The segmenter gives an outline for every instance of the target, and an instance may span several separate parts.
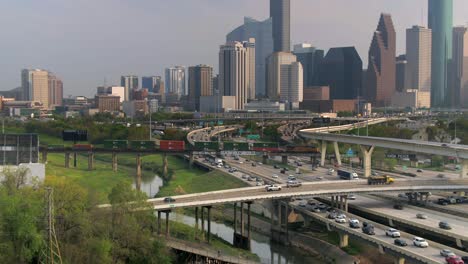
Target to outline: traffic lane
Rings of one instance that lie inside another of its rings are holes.
[[[365,196],[360,195],[357,199],[348,201],[351,204],[363,207],[367,209],[393,216],[398,218],[405,219],[405,221],[410,221],[420,226],[424,226],[439,229],[442,231],[439,227],[439,221],[447,221],[452,226],[451,230],[442,230],[445,232],[455,235],[468,237],[468,220],[463,218],[427,209],[421,209],[408,206],[404,206],[404,210],[398,210],[393,208],[393,203],[375,198],[375,199]],[[417,216],[418,213],[427,215],[428,219],[418,219]]]
[[[346,190],[352,192],[354,190],[358,191],[364,189],[372,188],[377,192],[381,189],[394,187],[411,188],[411,186],[434,186],[449,185],[449,186],[462,184],[463,186],[468,185],[468,180],[446,181],[437,180],[429,181],[402,181],[394,183],[392,186],[382,185],[369,186],[365,180],[357,180],[355,181],[344,181],[338,185],[336,182],[322,182],[306,183],[299,187],[291,188],[286,188],[282,184],[283,190],[277,193],[280,194],[279,198],[283,197],[300,196],[308,196],[309,194],[305,195],[304,192],[322,192],[340,190]],[[242,200],[248,198],[254,200],[263,197],[268,194],[271,195],[272,193],[267,192],[263,186],[258,187],[234,189],[216,192],[202,193],[196,194],[189,197],[181,196],[179,197],[173,196],[178,200],[170,205],[172,207],[183,207],[177,204],[191,203],[195,202],[202,203],[216,203],[216,201],[229,200]],[[163,207],[168,206],[161,198],[149,200],[153,205]]]
[[[400,248],[406,250],[416,255],[424,256],[441,263],[445,263],[445,258],[440,255],[440,251],[443,249],[450,249],[459,256],[464,256],[465,252],[464,252],[451,248],[445,246],[429,240],[426,240],[430,246],[426,248],[421,248],[413,245],[412,241],[415,236],[409,233],[403,232],[399,230],[401,238],[407,242],[408,246]],[[393,245],[396,238],[393,238],[386,235],[386,231],[392,227],[383,225],[349,213],[343,212],[347,217],[347,223],[340,224],[349,228],[347,229],[354,230],[349,227],[349,219],[359,219],[361,227],[363,222],[367,222],[374,225],[374,229],[375,235],[372,236],[384,243]],[[327,213],[325,212],[317,213],[307,210],[307,213],[317,215],[326,220],[337,223],[333,220],[327,218]],[[305,209],[311,208],[308,205]],[[353,229],[357,231],[362,229]],[[293,203],[297,205],[297,201]]]

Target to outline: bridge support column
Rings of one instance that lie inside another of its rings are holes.
[[[204,207],[201,207],[201,231],[202,235],[201,239],[202,241],[205,237],[205,223],[204,219],[205,221],[204,214]]]
[[[331,197],[331,204],[330,202],[331,207],[335,207],[335,197],[333,194]]]
[[[268,162],[268,155],[263,155],[262,159],[262,163],[265,164],[269,163]]]
[[[189,153],[189,168],[192,168],[194,163],[194,156],[192,152],[190,155]]]
[[[342,165],[340,152],[339,149],[338,142],[333,142],[335,154],[336,159],[338,166],[341,166]]]
[[[161,211],[157,211],[157,234],[160,235],[161,233]]]
[[[94,166],[93,167],[94,163],[94,153],[92,152],[88,152],[88,171],[92,171]]]
[[[137,190],[140,191],[141,189],[141,180],[142,176],[141,167],[141,155],[139,152],[136,157],[136,174],[135,185]]]
[[[118,168],[117,152],[116,154],[116,152],[112,152],[112,168],[113,172],[117,172]]]
[[[287,165],[288,163],[288,156],[282,156],[282,164]]]
[[[65,168],[69,168],[70,166],[70,154],[69,152],[65,152]]]
[[[339,208],[345,212],[349,211],[348,210],[348,199],[347,195],[343,195],[345,196],[341,196],[340,202],[341,204],[341,208]]]
[[[237,233],[237,203],[234,203],[234,222],[233,224],[234,228],[233,226],[234,230],[234,235],[238,234]]]
[[[47,162],[47,158],[48,154],[47,150],[43,150],[42,153],[42,163],[46,164]]]
[[[349,244],[349,235],[344,233],[339,232],[339,239],[340,237],[339,246],[340,248],[344,248],[348,246]]]
[[[165,228],[166,233],[165,234],[166,238],[169,237],[170,232],[169,225],[169,218],[170,210],[166,210],[168,211],[165,211],[166,217],[166,230]]]
[[[168,165],[167,154],[163,154],[163,177],[167,179],[168,173]]]
[[[468,159],[464,159],[460,160],[461,165],[460,172],[460,178],[464,178],[468,176]]]
[[[405,264],[405,258],[403,257],[396,257],[394,263],[397,264]]]
[[[74,158],[73,164],[76,169],[77,165],[77,154],[75,151],[73,154],[73,160]]]
[[[248,247],[250,251],[251,245],[250,247],[251,243],[251,206],[252,202],[247,202],[247,233]]]
[[[321,155],[320,166],[323,167],[325,166],[326,154],[327,146],[327,142],[325,141],[321,141],[320,146],[321,151]]]
[[[195,239],[198,239],[199,225],[198,211],[198,207],[195,207]]]
[[[366,177],[367,178],[371,176],[371,157],[375,147],[373,146],[367,147],[369,146],[364,146],[360,145],[360,147],[363,157],[363,161],[364,177]]]
[[[210,243],[211,227],[211,217],[210,219],[211,213],[211,206],[207,206],[204,208],[207,208],[207,242]]]
[[[240,222],[241,228],[240,226],[241,236],[243,237],[245,233],[244,232],[244,214],[243,216],[244,210],[244,203],[242,202],[239,204],[241,205],[240,208]]]

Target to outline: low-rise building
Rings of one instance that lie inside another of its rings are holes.
[[[99,110],[100,113],[109,113],[116,112],[120,111],[120,96],[108,95],[99,95],[95,97],[96,105]]]

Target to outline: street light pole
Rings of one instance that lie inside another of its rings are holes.
[[[151,101],[147,101],[149,102],[149,139],[151,142],[152,138],[152,116],[151,105]]]

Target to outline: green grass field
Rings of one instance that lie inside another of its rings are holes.
[[[99,154],[95,156],[94,171],[88,171],[88,163],[87,156],[83,155],[78,155],[77,168],[73,168],[73,162],[71,157],[69,170],[64,167],[64,154],[49,154],[46,173],[49,176],[66,177],[75,181],[82,186],[95,193],[101,202],[107,202],[107,195],[116,184],[122,181],[133,183],[135,172],[135,155],[129,154],[122,154],[118,156],[118,172],[113,172],[111,164],[111,154]],[[196,168],[189,169],[187,162],[177,157],[169,156],[168,158],[169,168],[172,172],[172,179],[166,185],[162,187],[158,196],[164,196],[193,193],[203,192],[242,187],[247,185],[240,180],[222,172],[209,172]],[[162,155],[149,155],[142,157],[143,163],[148,162],[153,166],[162,166]],[[143,171],[143,178],[151,177],[155,174],[150,171]]]

